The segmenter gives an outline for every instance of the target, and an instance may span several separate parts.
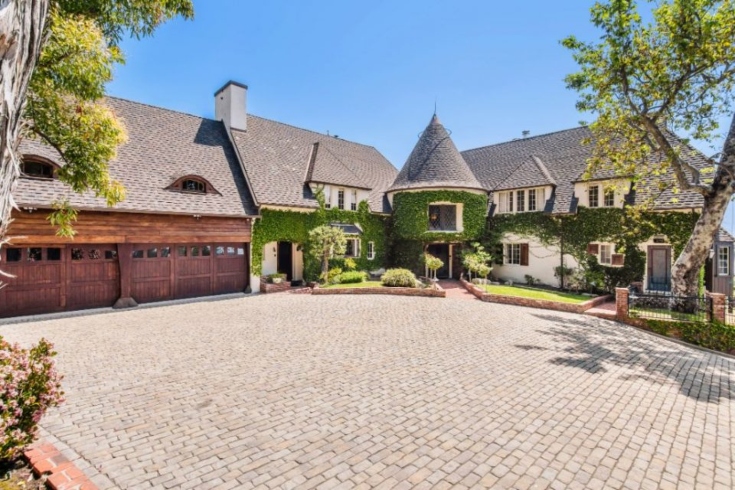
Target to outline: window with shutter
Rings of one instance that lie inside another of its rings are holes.
[[[523,266],[528,266],[529,264],[529,244],[527,243],[522,243],[524,244],[520,244],[520,265]]]
[[[624,266],[624,261],[625,257],[624,254],[612,254],[612,261],[611,265],[614,266],[621,267],[619,266]]]
[[[587,253],[591,255],[598,255],[599,253],[599,244],[590,243],[587,247]]]

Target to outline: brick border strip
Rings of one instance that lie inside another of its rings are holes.
[[[354,294],[358,295],[363,294],[373,294],[403,296],[424,297],[435,297],[446,298],[446,291],[437,285],[437,289],[423,289],[413,288],[391,287],[350,288],[328,288],[328,289],[316,287],[312,290],[312,295],[335,295]]]
[[[600,296],[579,304],[571,303],[565,303],[546,300],[500,295],[488,293],[475,285],[461,278],[460,282],[468,291],[482,301],[543,309],[576,313],[583,313],[588,310],[606,302],[613,297],[609,295]]]
[[[98,487],[90,481],[82,471],[78,469],[76,465],[70,461],[53,445],[48,443],[44,443],[24,452],[24,456],[32,468],[35,475],[39,478],[44,475],[48,475],[46,482],[46,486],[52,490],[98,490]]]

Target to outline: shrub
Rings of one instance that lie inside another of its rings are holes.
[[[390,269],[385,272],[381,278],[381,281],[384,286],[391,287],[406,287],[413,288],[417,287],[417,280],[414,274],[410,271],[406,269]]]
[[[267,282],[272,283],[274,282],[274,279],[278,279],[285,280],[287,277],[287,275],[282,273],[274,273],[266,276],[266,278]]]
[[[53,345],[44,339],[40,340],[38,344],[27,350],[17,345],[12,345],[0,338],[0,460],[11,460],[18,456],[23,448],[35,440],[38,423],[48,408],[58,405],[63,401],[61,387],[62,376],[55,370]]]
[[[646,323],[651,330],[662,335],[678,337],[685,342],[689,343],[710,349],[725,352],[735,352],[735,326],[714,322],[710,323],[704,322],[678,322],[654,320],[648,320]]]
[[[327,272],[326,279],[322,274],[322,279],[324,279],[327,284],[336,284],[340,283],[340,277],[343,272],[341,268],[332,268]]]
[[[425,253],[423,257],[424,258],[424,262],[429,270],[431,271],[431,277],[436,278],[436,274],[438,270],[443,267],[444,263],[441,259],[430,254]]]
[[[527,285],[532,286],[536,285],[541,281],[531,275],[527,274],[523,276],[525,280]]]
[[[344,268],[348,271],[353,271],[357,268],[357,264],[353,258],[345,258],[343,262],[344,264]]]
[[[340,274],[337,281],[341,284],[359,283],[364,282],[367,278],[367,273],[363,271],[348,271]]]

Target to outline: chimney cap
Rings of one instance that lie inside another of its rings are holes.
[[[215,97],[217,95],[223,91],[228,87],[232,85],[248,90],[248,86],[242,83],[237,82],[232,80],[231,80],[226,83],[218,90],[214,93]]]

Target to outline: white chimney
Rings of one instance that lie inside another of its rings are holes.
[[[247,131],[247,112],[246,107],[248,86],[233,81],[229,81],[220,89],[215,94],[215,119],[222,121],[228,129]]]

